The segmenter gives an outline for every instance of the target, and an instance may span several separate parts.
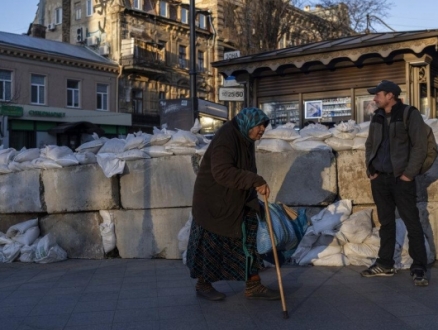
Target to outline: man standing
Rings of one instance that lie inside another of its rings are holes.
[[[365,277],[386,276],[391,276],[395,274],[394,263],[394,254],[396,239],[395,211],[396,207],[407,228],[409,243],[409,253],[413,261],[410,269],[415,285],[422,286],[428,286],[428,280],[426,275],[427,267],[427,257],[423,230],[420,222],[418,209],[416,205],[416,187],[415,178],[418,174],[426,157],[427,147],[427,138],[422,117],[417,108],[412,111],[405,125],[403,115],[406,105],[398,98],[401,92],[400,86],[390,81],[383,80],[374,88],[367,89],[369,93],[375,95],[373,99],[378,108],[373,115],[366,144],[366,162],[367,174],[371,181],[372,192],[380,223],[380,248],[376,262],[360,274]]]

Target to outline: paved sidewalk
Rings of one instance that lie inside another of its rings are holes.
[[[80,329],[178,329],[250,329],[291,329],[295,330],[306,329],[367,329],[438,329],[438,277],[437,265],[431,269],[432,278],[429,287],[415,287],[407,271],[401,271],[393,277],[383,278],[362,278],[358,273],[365,267],[310,267],[286,266],[281,269],[289,319],[283,319],[281,301],[256,301],[244,299],[244,282],[219,282],[216,287],[227,294],[226,301],[212,302],[196,298],[194,291],[195,280],[190,279],[186,266],[179,260],[119,259],[103,260],[70,260],[46,265],[20,263],[0,264],[0,330],[61,329],[67,330]],[[263,282],[273,288],[277,288],[276,271],[272,268],[261,273]]]

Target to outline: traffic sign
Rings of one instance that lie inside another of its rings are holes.
[[[244,101],[245,92],[244,94],[244,88],[230,88],[222,87],[220,88],[219,89],[219,100],[224,101]]]

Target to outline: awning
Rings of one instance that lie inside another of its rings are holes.
[[[82,122],[63,123],[55,127],[48,130],[48,133],[53,135],[67,133],[74,133],[78,134],[80,133],[91,134],[95,133],[101,136],[105,134],[105,131],[101,128],[91,122],[81,121]]]

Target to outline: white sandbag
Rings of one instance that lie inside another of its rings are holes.
[[[183,227],[182,227],[178,233],[177,237],[178,241],[178,247],[180,252],[183,252],[187,250],[188,243],[190,234],[190,230],[192,223],[193,219],[192,214],[190,211],[189,217],[187,221]]]
[[[13,243],[13,240],[11,239],[5,234],[1,232],[0,233],[0,245],[3,245]]]
[[[14,162],[22,163],[23,162],[27,161],[31,161],[39,157],[40,155],[40,149],[38,148],[32,148],[28,149],[24,148],[18,152],[14,158]]]
[[[103,244],[104,252],[107,253],[113,250],[116,246],[116,238],[115,231],[114,216],[112,212],[110,211],[104,210],[100,210],[99,213],[103,219],[103,221],[99,226]]]
[[[352,204],[351,200],[344,199],[334,203],[321,210],[318,214],[311,217],[311,222],[314,228],[314,232],[317,234],[323,233],[324,231],[337,229],[341,224],[344,221],[350,216],[352,208]]]
[[[316,260],[330,255],[337,254],[342,252],[342,247],[336,239],[335,237],[328,235],[321,235],[313,245],[311,249],[300,259],[299,265],[307,265],[312,263]]]
[[[311,124],[305,127],[300,130],[300,136],[303,137],[312,137],[312,140],[320,140],[322,141],[332,136],[332,134],[329,130],[327,126],[318,123],[316,124]]]
[[[50,145],[41,149],[41,157],[45,157],[56,161],[57,160],[61,158],[63,158],[69,155],[73,154],[73,152],[69,147],[65,146],[58,146]]]
[[[151,138],[151,146],[160,146],[165,144],[172,138],[172,134],[166,130],[164,129],[161,131],[154,129],[154,133]]]
[[[8,168],[9,168],[11,172],[19,172],[23,170],[20,165],[20,163],[13,161],[12,161],[8,164]]]
[[[0,165],[6,165],[11,162],[14,158],[16,156],[17,152],[14,148],[10,148],[6,149],[1,149],[0,152]]]
[[[97,162],[97,159],[95,153],[87,151],[83,151],[85,152],[81,152],[75,153],[75,156],[79,163],[79,164],[83,165],[88,164],[93,164]]]
[[[101,154],[108,153],[118,154],[123,152],[125,147],[126,141],[121,139],[116,138],[112,138],[104,143],[104,144],[100,149],[97,155]]]
[[[346,122],[342,121],[338,124],[336,124],[334,125],[334,129],[339,132],[351,133],[353,132],[358,133],[356,132],[360,129],[359,128],[354,120],[351,119]]]
[[[97,154],[99,150],[100,150],[104,143],[104,140],[100,139],[95,139],[95,140],[84,143],[75,149],[78,153],[90,152],[94,154]]]
[[[360,137],[356,136],[353,140],[352,150],[365,150],[365,143],[367,139],[366,137]]]
[[[35,252],[35,263],[48,263],[60,261],[67,259],[67,253],[57,244],[54,236],[50,233],[40,239],[37,244]]]
[[[10,169],[8,164],[0,164],[0,174],[6,174],[14,172]]]
[[[433,118],[431,119],[427,119],[426,118],[425,123],[430,126],[433,132],[438,132],[438,120],[437,118]]]
[[[29,220],[22,222],[21,222],[10,227],[9,228],[6,233],[7,237],[12,238],[19,234],[22,234],[32,227],[38,227],[38,217],[34,219]]]
[[[295,263],[299,264],[301,261],[305,256],[311,249],[313,245],[318,239],[320,235],[316,234],[315,234],[313,226],[309,226],[301,240],[298,245],[295,251],[291,257],[295,262]]]
[[[130,160],[148,159],[152,157],[143,149],[132,149],[123,152],[117,155],[117,157],[123,160],[129,161]]]
[[[62,168],[62,165],[59,164],[55,161],[48,158],[39,157],[39,158],[33,160],[32,163],[33,167],[39,169],[47,169]]]
[[[292,141],[296,139],[300,138],[300,134],[292,127],[293,128],[280,127],[276,127],[278,128],[268,130],[267,129],[263,135],[262,139],[279,139],[287,141]]]
[[[334,150],[336,151],[351,150],[353,145],[353,140],[349,139],[342,139],[335,137],[331,137],[329,138],[324,140],[324,142],[328,145]]]
[[[15,235],[17,236],[12,237],[12,240],[17,242],[23,245],[27,245],[28,246],[33,244],[35,240],[39,237],[40,234],[40,230],[38,226],[37,226],[27,229],[24,233],[20,234]]]
[[[355,137],[357,133],[356,131],[349,132],[345,132],[334,130],[332,133],[334,138],[335,137],[341,139],[353,140]]]
[[[194,134],[199,133],[199,132],[202,128],[202,126],[198,118],[196,118],[193,126],[190,130],[190,132]]]
[[[356,135],[356,137],[362,137],[367,138],[369,133],[370,120],[366,122],[361,123],[357,126],[359,126],[359,130]]]
[[[257,150],[262,151],[260,150],[271,152],[285,152],[292,151],[293,149],[289,143],[283,140],[277,139],[262,139],[258,145],[256,146]]]
[[[179,130],[174,134],[173,134],[171,138],[166,144],[166,146],[179,146],[194,147],[198,144],[198,139],[196,135],[188,131],[180,130]]]
[[[20,167],[23,171],[27,170],[31,170],[36,168],[35,167],[33,163],[34,160],[30,161],[26,161],[19,163],[18,163]]]
[[[97,162],[103,171],[104,175],[108,178],[109,178],[115,175],[123,173],[125,166],[125,160],[118,158],[115,154],[111,153],[101,153],[99,152],[96,157],[97,158]]]
[[[339,230],[345,236],[349,242],[354,243],[362,243],[366,238],[372,234],[372,221],[371,217],[372,209],[365,209],[352,214],[346,219],[342,223]]]
[[[344,255],[347,257],[350,264],[351,265],[356,266],[360,266],[369,267],[375,263],[375,259],[366,258],[362,258],[354,256],[348,256],[344,250]]]
[[[195,154],[197,149],[195,147],[185,146],[170,146],[166,145],[164,146],[166,151],[170,152],[175,155],[191,155]]]
[[[349,260],[345,255],[341,253],[336,253],[338,254],[333,254],[325,257],[314,260],[313,263],[314,266],[326,266],[339,267],[351,265]]]
[[[144,149],[152,158],[156,158],[168,156],[172,156],[173,154],[172,152],[165,150],[164,146],[160,145],[152,145],[152,146],[144,148]]]
[[[40,239],[41,238],[37,238],[32,245],[29,246],[25,245],[21,247],[20,252],[19,261],[22,262],[34,262],[35,258],[35,253],[37,246],[38,243]]]
[[[63,167],[65,167],[79,165],[79,161],[74,154],[70,154],[63,156],[55,160],[56,162],[57,163]]]
[[[12,262],[19,256],[21,247],[23,245],[17,242],[13,242],[0,247],[0,263],[10,263]]]
[[[331,151],[332,150],[330,146],[328,146],[325,142],[318,140],[312,140],[311,137],[306,137],[308,138],[303,138],[297,139],[290,143],[293,149],[296,150],[304,151],[319,150],[327,150]]]
[[[124,151],[130,150],[133,149],[141,149],[146,147],[150,145],[152,136],[153,135],[145,133],[142,133],[138,134],[129,134],[126,139],[126,143],[124,147]]]
[[[343,246],[344,248],[344,254],[348,257],[360,259],[365,259],[367,258],[371,260],[377,258],[379,249],[379,245],[375,245],[364,243],[347,243]]]

